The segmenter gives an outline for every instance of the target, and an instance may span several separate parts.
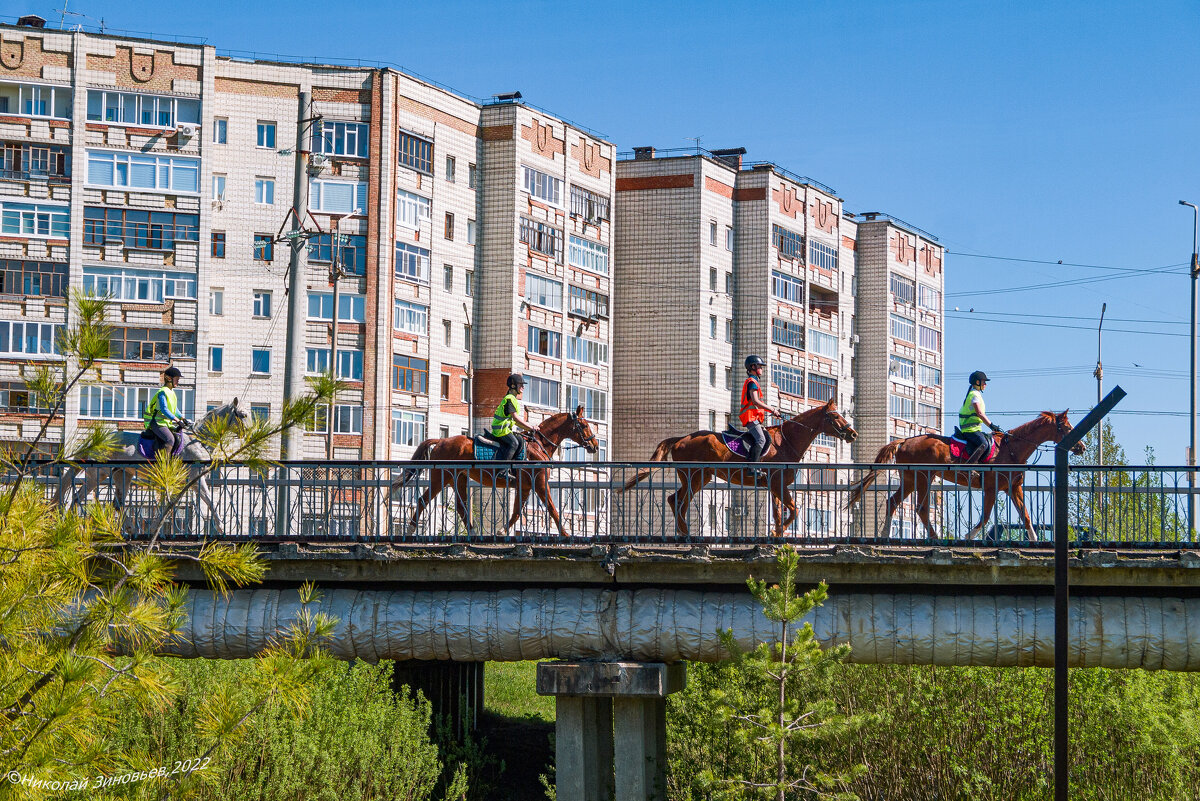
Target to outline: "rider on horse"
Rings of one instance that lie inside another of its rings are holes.
[[[781,416],[762,401],[763,396],[758,381],[762,375],[766,364],[759,356],[752,354],[745,359],[745,366],[748,376],[744,383],[741,393],[741,404],[739,419],[752,438],[747,461],[756,463],[760,458],[767,445],[767,435],[762,426],[766,413]],[[760,480],[767,480],[764,471],[756,470],[753,475]]]
[[[982,393],[989,379],[983,371],[974,371],[969,376],[970,388],[959,411],[959,423],[958,428],[971,450],[966,463],[977,463],[986,458],[993,442],[992,438],[982,432],[982,426],[987,425],[992,432],[1006,433],[1003,429],[990,421],[987,417]]]
[[[533,429],[522,415],[520,398],[526,381],[521,374],[511,374],[506,381],[508,392],[501,401],[494,413],[491,429],[492,437],[500,443],[501,447],[497,455],[498,461],[512,461],[522,446],[521,438],[514,430],[514,425],[532,433]],[[516,478],[511,469],[501,478]]]
[[[187,424],[186,420],[179,411],[178,402],[174,389],[179,384],[182,374],[178,368],[170,366],[162,372],[163,385],[152,397],[147,405],[143,415],[145,430],[157,439],[169,454],[173,452],[176,444],[176,436],[169,426],[173,424]]]

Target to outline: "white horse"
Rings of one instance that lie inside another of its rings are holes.
[[[123,464],[128,463],[131,467],[119,467],[112,470],[113,505],[118,509],[123,508],[131,480],[148,462],[139,452],[137,446],[142,431],[118,431],[116,436],[117,448],[105,463]],[[236,396],[233,401],[210,411],[194,426],[194,431],[201,434],[209,433],[214,422],[224,420],[229,427],[238,432],[244,429],[247,415],[239,406]],[[211,455],[202,443],[181,431],[176,431],[176,436],[182,438],[184,443],[178,457],[192,466],[189,471],[191,478],[199,474],[199,464],[211,461]],[[84,478],[83,485],[73,499],[76,506],[80,505],[90,497],[95,498],[101,479],[101,471],[107,468],[97,465],[84,465],[83,472]],[[200,476],[196,482],[197,497],[220,533],[220,525],[207,476]],[[78,471],[73,468],[64,476],[62,487],[67,488],[72,486]]]

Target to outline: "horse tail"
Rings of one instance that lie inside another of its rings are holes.
[[[435,439],[429,439],[422,442],[414,452],[411,461],[427,461],[434,445],[439,441]],[[405,486],[413,477],[419,473],[419,468],[410,468],[405,469],[401,476],[393,484],[393,488],[397,488]]]
[[[649,461],[660,462],[669,460],[671,450],[676,443],[685,438],[681,436],[665,439],[659,443]],[[616,492],[622,493],[630,489],[651,475],[651,471],[647,469],[640,470]]]
[[[850,493],[845,507],[851,506],[860,499],[867,488],[874,483],[878,476],[879,470],[871,469],[865,477],[851,486]],[[893,462],[903,440],[897,440],[886,445],[878,451],[874,464],[884,464]]]

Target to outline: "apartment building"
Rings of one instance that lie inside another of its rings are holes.
[[[735,417],[747,354],[756,353],[769,362],[769,379],[764,386],[767,403],[791,415],[836,397],[844,410],[855,396],[850,333],[853,301],[855,222],[843,215],[841,199],[829,188],[769,163],[746,163],[743,149],[672,152],[640,147],[617,164],[617,327],[614,335],[616,384],[622,389],[616,398],[615,425],[619,435],[615,452],[618,459],[645,460],[660,439],[699,429],[721,430]],[[849,461],[848,445],[822,436],[807,456],[817,462]]]
[[[0,267],[0,441],[30,441],[46,411],[23,389],[26,372],[45,362],[61,363],[54,332],[68,322],[67,291],[78,288],[110,297],[111,357],[72,394],[56,442],[79,426],[103,420],[133,429],[168,362],[184,371],[179,397],[189,418],[236,397],[256,415],[277,415],[282,397],[302,391],[304,377],[332,369],[349,387],[311,431],[299,432],[280,445],[288,458],[406,458],[423,438],[478,430],[491,418],[498,376],[519,371],[539,380],[532,420],[579,402],[609,435],[609,258],[614,150],[609,142],[513,99],[487,106],[394,70],[217,58],[215,48],[23,26],[0,26]],[[543,278],[527,287],[526,273]]]

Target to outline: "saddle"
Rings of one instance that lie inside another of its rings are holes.
[[[956,426],[954,435],[937,437],[947,443],[950,449],[952,463],[965,463],[973,451],[971,447],[962,437],[961,432]],[[986,464],[992,462],[997,457],[998,447],[995,437],[989,437],[990,449],[986,456],[977,463]]]
[[[148,431],[143,431],[139,438],[136,447],[137,454],[149,461],[153,460],[156,454],[163,446],[160,440]],[[186,438],[180,432],[176,432],[174,445],[171,456],[180,456],[187,444]]]
[[[474,459],[478,461],[486,461],[497,460],[499,451],[502,446],[491,434],[486,432],[473,437],[473,443]],[[521,461],[526,459],[525,447],[526,437],[521,435],[521,445],[514,457],[514,461]]]
[[[717,434],[721,441],[734,455],[744,459],[748,457],[753,440],[748,432],[741,432],[732,428],[728,428]],[[769,438],[759,460],[765,460],[767,456],[774,452],[774,445]]]

